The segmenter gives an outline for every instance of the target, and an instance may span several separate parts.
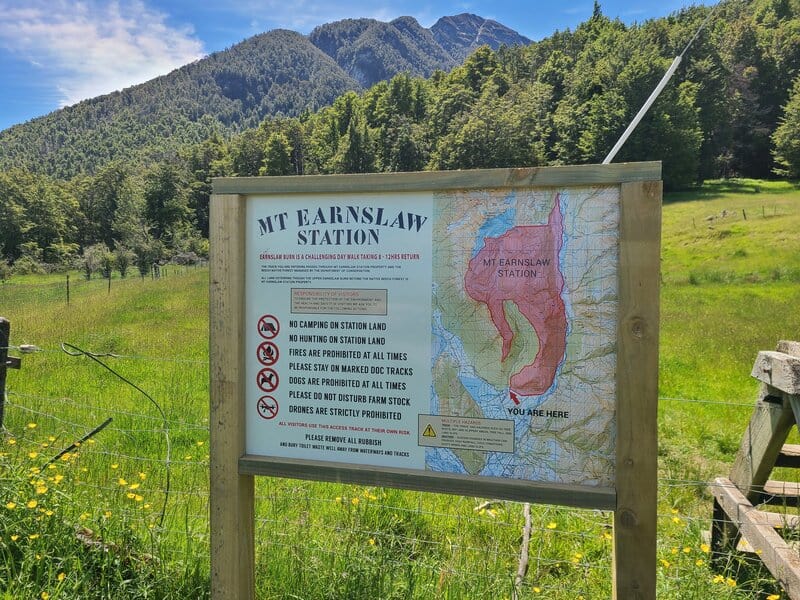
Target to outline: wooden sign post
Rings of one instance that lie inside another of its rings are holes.
[[[658,323],[661,191],[659,163],[624,164],[423,173],[215,179],[211,208],[210,332],[211,338],[211,559],[213,599],[254,599],[254,476],[265,475],[381,486],[614,511],[614,598],[655,599]]]

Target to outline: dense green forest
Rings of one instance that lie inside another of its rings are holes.
[[[670,16],[631,26],[605,17],[597,3],[593,16],[572,31],[564,31],[527,46],[480,48],[449,72],[438,70],[426,79],[402,73],[362,91],[344,91],[331,105],[292,116],[267,117],[255,127],[233,133],[209,117],[192,141],[182,138],[179,123],[160,151],[134,160],[114,159],[115,139],[104,140],[110,158],[91,171],[66,179],[14,167],[0,173],[0,254],[18,273],[79,263],[88,271],[124,270],[170,259],[191,260],[205,253],[208,228],[208,202],[212,177],[501,167],[600,162],[666,70],[705,20],[710,7],[691,7]],[[800,177],[800,0],[733,0],[722,3],[694,42],[674,78],[615,160],[662,160],[665,184],[672,189],[690,186],[709,177]],[[338,44],[349,57],[353,45]],[[144,135],[132,126],[130,135]],[[288,82],[285,93],[296,92]]]

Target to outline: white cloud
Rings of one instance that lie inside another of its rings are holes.
[[[307,33],[318,25],[349,18],[371,18],[383,21],[390,21],[400,16],[409,15],[424,19],[429,11],[427,7],[417,7],[418,2],[387,2],[383,0],[343,0],[332,2],[325,0],[294,0],[290,2],[283,0],[240,0],[225,8],[251,18],[250,24],[254,33],[276,27],[287,28],[303,33]]]
[[[15,0],[0,0],[0,45],[37,68],[40,75],[51,82],[58,91],[63,106],[149,80],[203,56],[203,47],[190,28],[175,29],[166,23],[167,16],[151,9],[139,0],[124,3],[68,0],[25,0],[25,7],[15,5]]]

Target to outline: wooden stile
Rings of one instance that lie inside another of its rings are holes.
[[[800,487],[797,483],[771,480],[769,476],[775,466],[794,468],[800,467],[800,447],[785,443],[790,430],[800,422],[800,343],[780,341],[776,351],[763,351],[758,354],[751,375],[762,383],[758,399],[735,459],[729,478],[717,478],[710,487],[714,498],[712,529],[712,551],[716,563],[722,566],[722,558],[736,547],[742,536],[748,548],[752,548],[779,582],[790,598],[800,598],[800,558],[796,548],[777,533],[776,528],[797,527],[797,516],[779,512],[768,512],[758,509],[758,504],[774,504],[784,508],[800,505]]]

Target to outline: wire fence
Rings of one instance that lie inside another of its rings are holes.
[[[259,597],[291,597],[286,586],[319,592],[296,597],[345,598],[377,597],[550,598],[610,597],[613,549],[612,512],[534,505],[530,517],[529,563],[522,579],[518,576],[525,505],[521,503],[338,484],[259,477],[256,483],[256,548]],[[207,387],[197,383],[192,393],[166,406],[164,418],[121,382],[104,380],[77,389],[72,382],[94,378],[98,369],[83,357],[65,355],[61,348],[40,344],[9,383],[5,407],[5,433],[0,454],[2,504],[25,506],[35,501],[40,511],[59,504],[65,511],[64,518],[100,536],[120,537],[122,530],[136,534],[144,551],[171,565],[201,564],[207,572],[209,560],[209,457]],[[710,541],[713,477],[728,474],[730,455],[695,465],[685,449],[671,447],[664,442],[660,456],[657,566],[660,598],[782,598],[784,593],[756,555],[731,550],[715,554]],[[180,352],[177,344],[169,356],[94,350],[121,370],[147,373],[148,378],[179,381],[190,370],[197,382],[208,382],[208,362]],[[661,409],[690,416],[693,410],[731,410],[746,424],[753,402],[661,396]],[[64,380],[39,390],[23,384],[28,370],[37,370],[39,362],[56,361]],[[109,425],[52,463],[51,459],[110,417]],[[28,288],[39,300],[49,303],[57,284]],[[782,530],[788,545],[798,535],[788,525]],[[0,306],[4,295],[13,286],[0,284]],[[799,509],[785,508],[785,514],[800,516]],[[799,480],[794,471],[783,478]]]
[[[5,454],[13,447],[35,475],[47,458],[107,416],[113,417],[112,425],[87,442],[64,464],[73,464],[70,492],[76,502],[77,522],[91,526],[110,514],[137,530],[157,532],[161,559],[208,562],[209,551],[207,423],[171,418],[165,423],[174,439],[184,440],[168,465],[163,458],[162,427],[159,417],[108,405],[97,399],[44,396],[9,390],[6,405],[8,424]],[[405,550],[382,560],[382,568],[407,569],[413,560],[415,569],[428,569],[433,579],[485,580],[482,586],[507,586],[517,569],[523,505],[515,502],[443,497],[431,502],[414,493],[352,486],[259,478],[256,523],[258,554],[280,562],[297,553],[315,559],[298,567],[309,569],[315,560],[332,568],[341,559],[343,546],[357,540],[362,546],[399,546]],[[770,575],[736,552],[716,560],[728,567],[711,571],[709,488],[714,485],[708,480],[659,477],[660,496],[658,562],[660,585],[685,586],[687,577],[704,577],[722,592],[746,593],[749,584],[753,598],[765,598],[763,591],[777,589]],[[535,507],[531,530],[530,564],[526,578],[530,594],[547,594],[546,580],[570,579],[575,597],[591,598],[597,591],[598,580],[610,583],[612,513],[542,506]],[[157,512],[164,494],[164,473],[170,467],[174,473],[164,526],[158,527]],[[702,501],[685,513],[681,508],[665,509],[673,499],[679,505],[687,490]],[[727,404],[703,399],[661,398],[677,405]],[[746,417],[753,404],[729,403]],[[147,439],[148,453],[130,450]],[[130,360],[162,360],[155,357],[138,357]],[[445,536],[431,534],[434,529],[448,532]],[[475,568],[478,564],[488,565],[482,571]]]

